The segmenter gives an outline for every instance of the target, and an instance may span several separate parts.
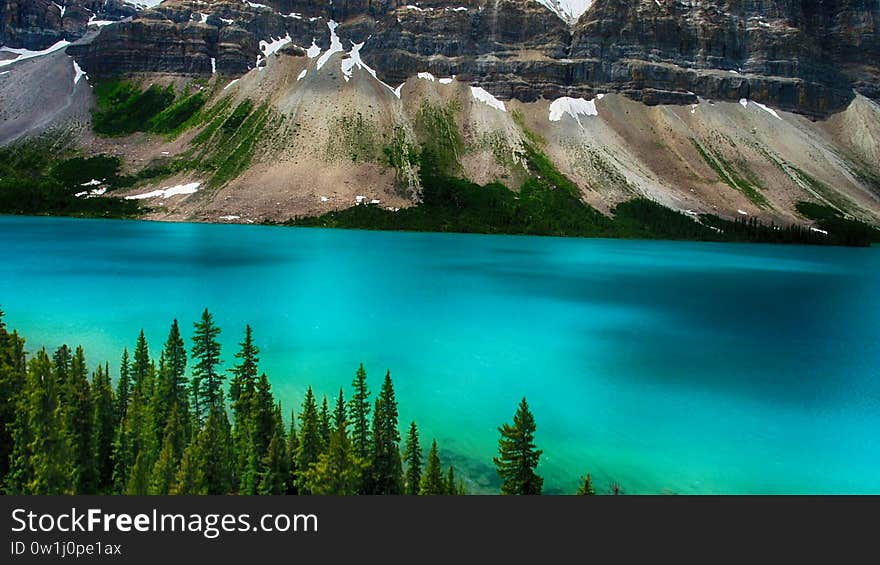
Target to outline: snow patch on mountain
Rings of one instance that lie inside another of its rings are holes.
[[[471,86],[471,91],[472,95],[475,99],[484,103],[503,112],[506,112],[505,104],[481,87],[477,87]]]
[[[574,25],[579,19],[593,4],[595,0],[535,0],[548,8],[564,21],[570,25]]]
[[[561,121],[564,115],[568,115],[575,119],[579,126],[583,127],[580,120],[580,116],[598,116],[595,100],[588,100],[581,98],[562,97],[554,100],[551,104],[549,110],[549,120],[554,122]]]

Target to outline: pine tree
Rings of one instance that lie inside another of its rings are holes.
[[[232,491],[234,474],[234,460],[231,445],[231,430],[221,396],[211,408],[203,428],[198,437],[201,471],[204,487],[207,494],[228,494]]]
[[[446,482],[446,494],[451,495],[456,495],[460,494],[458,490],[458,482],[456,479],[454,470],[453,466],[450,466],[447,473]]]
[[[406,464],[406,468],[404,476],[404,493],[410,495],[415,495],[419,494],[421,475],[422,455],[416,423],[412,421],[407,436],[403,459]]]
[[[192,357],[195,361],[192,383],[194,406],[196,418],[199,423],[203,421],[205,413],[220,404],[222,382],[223,378],[219,371],[221,347],[217,339],[221,330],[214,323],[213,318],[207,308],[203,311],[200,321],[194,324],[195,329],[193,337]]]
[[[253,392],[249,393],[250,405],[247,411],[250,420],[243,422],[244,428],[239,434],[237,430],[239,445],[243,446],[243,453],[239,453],[237,461],[241,468],[241,473],[239,477],[239,487],[241,494],[256,494],[260,478],[264,473],[263,463],[267,454],[272,437],[277,433],[276,426],[276,408],[268,379],[264,372],[260,377]]]
[[[27,379],[24,349],[24,341],[15,332],[9,333],[3,319],[4,313],[0,308],[0,487],[6,483],[6,479],[11,469],[10,457],[14,447],[13,430],[17,415],[19,403],[26,385]]]
[[[92,391],[94,410],[93,422],[94,434],[94,450],[97,469],[97,490],[101,493],[108,492],[112,484],[113,460],[112,462],[113,444],[116,425],[115,402],[108,368],[103,368],[99,365],[93,374]]]
[[[325,394],[323,397],[321,408],[319,414],[319,429],[322,440],[322,445],[325,446],[329,445],[330,436],[332,428],[328,400]]]
[[[174,456],[173,446],[171,438],[166,436],[163,441],[162,447],[158,458],[151,474],[148,492],[152,495],[168,495],[174,486],[174,482],[178,469]]]
[[[138,336],[131,370],[132,384],[132,395],[140,394],[144,401],[148,401],[153,391],[153,382],[151,368],[151,363],[148,346],[143,329],[142,328]]]
[[[8,486],[13,493],[39,495],[73,494],[71,477],[67,462],[70,457],[67,443],[61,433],[62,415],[57,372],[44,348],[28,364],[26,385],[19,403],[16,421],[13,427],[13,449]]]
[[[254,344],[252,327],[248,324],[245,329],[245,339],[240,344],[240,350],[234,355],[238,362],[231,370],[233,376],[230,382],[230,397],[233,414],[233,442],[236,461],[236,473],[240,494],[256,494],[264,449],[255,449],[253,437],[254,419],[252,412],[255,405],[260,406],[267,404],[265,399],[255,400],[259,358],[259,348]],[[268,435],[264,440],[266,449],[271,438],[271,431],[266,431],[264,435]],[[257,416],[257,420],[266,420],[265,416]],[[268,389],[268,380],[264,386]],[[268,404],[273,402],[270,396]],[[265,429],[269,429],[266,423]]]
[[[87,367],[82,347],[77,347],[76,352],[70,364],[63,389],[61,410],[62,416],[62,434],[67,443],[68,451],[71,457],[67,464],[72,476],[72,489],[74,494],[94,494],[97,488],[97,469],[94,448],[94,406],[92,400]]]
[[[289,473],[287,483],[287,494],[298,494],[299,475],[297,464],[297,460],[299,453],[299,440],[296,428],[296,414],[292,409],[290,417],[290,426],[287,438],[287,442],[288,465]]]
[[[178,410],[188,411],[187,389],[188,385],[185,374],[187,359],[185,344],[181,336],[177,320],[174,319],[162,353],[154,397],[151,404],[152,408],[154,431],[157,438],[163,437],[171,412],[176,406]]]
[[[367,461],[371,458],[371,442],[369,426],[369,415],[370,411],[369,394],[366,379],[366,372],[361,362],[353,383],[354,392],[349,404],[349,422],[352,427],[351,438],[355,454],[362,460]]]
[[[306,475],[312,465],[317,463],[320,454],[322,450],[322,441],[318,413],[314,395],[311,387],[308,387],[303,404],[303,409],[300,415],[300,426],[299,443],[297,451],[296,467],[300,476],[298,485],[300,493],[307,494],[308,490]]]
[[[398,410],[392,381],[389,370],[386,374],[379,396],[376,400],[373,421],[372,489],[374,494],[399,494],[403,493],[402,476],[402,466],[399,446],[400,436],[398,428]]]
[[[276,421],[275,432],[269,442],[267,450],[262,463],[262,470],[259,483],[258,493],[262,495],[278,495],[285,494],[287,486],[287,478],[289,474],[288,455],[286,449],[283,424],[281,420],[280,405],[276,409]]]
[[[346,409],[343,390],[344,389],[340,388],[334,408],[332,419],[332,425],[334,430],[338,430],[346,427],[347,424]]]
[[[128,349],[124,348],[120,369],[120,377],[117,385],[116,400],[116,422],[118,426],[125,417],[130,400],[130,362]]]
[[[62,391],[63,391],[68,379],[70,373],[72,361],[72,357],[70,349],[67,345],[62,345],[57,349],[53,355],[53,364],[55,372],[55,380]]]
[[[203,457],[201,453],[199,441],[194,437],[185,450],[182,458],[180,467],[175,478],[174,485],[169,494],[176,495],[203,495],[207,493],[202,466]]]
[[[513,426],[505,423],[499,430],[501,436],[499,443],[499,456],[494,458],[498,473],[502,481],[501,493],[508,495],[538,495],[542,493],[543,479],[534,472],[543,451],[535,449],[534,436],[536,427],[534,418],[528,407],[527,400],[523,398],[514,417]]]
[[[364,463],[353,453],[352,446],[344,429],[333,430],[327,450],[319,456],[317,461],[306,473],[305,489],[312,494],[331,495],[353,495],[359,493],[361,478],[364,472]]]
[[[419,495],[444,495],[446,490],[446,485],[442,475],[441,467],[436,440],[434,440],[429,452],[426,467],[421,479],[419,491]]]
[[[594,486],[592,481],[591,474],[587,473],[583,478],[581,483],[576,494],[579,495],[594,495],[596,494]]]

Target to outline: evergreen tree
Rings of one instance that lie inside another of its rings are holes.
[[[192,356],[195,361],[192,384],[195,414],[197,421],[201,423],[206,412],[210,412],[211,408],[219,405],[221,397],[222,376],[219,371],[221,348],[220,344],[217,340],[221,330],[214,323],[213,318],[207,308],[203,311],[200,321],[194,324],[195,329],[193,337]]]
[[[174,482],[178,470],[174,456],[172,441],[170,437],[166,436],[163,441],[162,447],[157,460],[150,477],[150,482],[148,492],[152,495],[165,495],[169,494],[174,486]]]
[[[124,348],[120,369],[120,377],[117,385],[116,400],[116,420],[118,426],[125,417],[130,400],[130,362],[128,350]]]
[[[456,495],[460,494],[458,490],[458,483],[455,476],[454,468],[450,465],[447,475],[446,482],[446,494],[451,495]]]
[[[93,375],[92,386],[92,391],[94,410],[93,422],[94,434],[94,451],[97,470],[97,491],[103,493],[108,492],[112,484],[113,460],[112,462],[113,445],[116,426],[115,403],[109,371],[99,365]]]
[[[231,370],[233,376],[230,382],[230,397],[233,414],[233,442],[236,460],[236,473],[240,494],[256,494],[258,480],[261,467],[261,458],[264,454],[264,449],[255,449],[252,435],[254,424],[252,413],[254,406],[266,406],[266,399],[255,399],[259,358],[259,349],[254,343],[251,325],[245,327],[245,339],[240,344],[240,350],[234,355],[238,362]],[[271,436],[268,424],[256,424],[265,430],[263,442],[267,449]],[[258,415],[256,420],[267,421],[266,415]],[[270,406],[273,402],[270,396],[268,403]],[[268,381],[264,384],[268,391]]]
[[[13,430],[17,416],[18,408],[27,380],[27,376],[24,349],[24,341],[15,332],[9,333],[3,319],[4,313],[0,308],[0,487],[6,483],[6,479],[10,471],[10,459],[14,445]]]
[[[228,419],[223,405],[222,396],[212,406],[205,424],[198,437],[201,471],[204,488],[207,494],[229,494],[233,489],[234,461],[231,445],[231,431]]]
[[[320,428],[318,412],[312,388],[308,387],[303,404],[303,409],[300,415],[300,426],[299,443],[297,451],[296,467],[300,476],[298,484],[300,493],[307,494],[308,490],[306,476],[311,466],[317,463],[322,450],[322,439],[320,433]]]
[[[250,401],[250,407],[247,411],[250,420],[242,424],[246,427],[240,432],[236,431],[239,443],[243,449],[243,453],[239,453],[237,461],[241,468],[239,479],[239,486],[241,494],[256,494],[258,489],[259,481],[265,471],[263,464],[269,449],[269,445],[273,437],[277,432],[276,408],[268,379],[264,372],[260,377],[253,392],[249,393]],[[280,435],[283,437],[283,429]]]
[[[576,494],[579,495],[594,495],[596,494],[594,486],[592,481],[591,474],[587,473],[583,478],[581,483]]]
[[[399,447],[400,436],[398,426],[398,410],[392,381],[389,370],[386,374],[379,396],[376,400],[373,418],[373,429],[372,486],[374,494],[399,494],[403,493],[402,476],[402,465]]]
[[[72,491],[76,494],[94,494],[97,487],[97,469],[94,448],[94,406],[92,400],[87,367],[82,347],[78,347],[69,367],[64,386],[65,392],[62,396],[62,431],[71,458],[67,463],[69,471],[72,475]]]
[[[322,445],[325,446],[329,445],[330,437],[332,428],[328,400],[325,394],[324,396],[319,414],[319,429],[322,440]]]
[[[147,401],[153,393],[153,382],[148,345],[142,328],[137,339],[133,362],[131,370],[132,386],[132,394],[140,394],[143,400]]]
[[[441,467],[436,440],[434,440],[430,449],[425,470],[421,478],[419,493],[421,495],[442,495],[446,493],[446,484],[442,475]]]
[[[152,401],[152,413],[155,437],[162,438],[171,413],[175,407],[179,410],[188,411],[187,389],[188,385],[185,374],[187,359],[185,344],[181,336],[177,320],[174,319],[162,353],[154,397]]]
[[[343,390],[344,389],[340,388],[334,408],[332,419],[332,425],[334,430],[345,428],[347,424],[346,409]]]
[[[513,426],[505,423],[499,430],[501,436],[499,443],[499,456],[494,458],[498,473],[502,481],[501,493],[508,495],[538,495],[542,493],[543,479],[534,472],[543,451],[536,449],[534,441],[534,435],[536,427],[534,418],[528,407],[527,400],[523,398],[514,417]]]
[[[269,442],[267,450],[262,462],[262,470],[258,489],[258,493],[262,495],[278,495],[285,494],[287,487],[287,480],[289,473],[288,455],[286,449],[283,424],[281,420],[280,405],[276,409],[276,421],[275,432]]]
[[[372,455],[371,450],[371,442],[369,426],[369,415],[370,411],[369,394],[366,379],[366,372],[361,362],[354,379],[353,384],[354,391],[353,396],[349,403],[349,422],[352,427],[351,438],[354,451],[358,458],[363,461],[369,461]]]
[[[327,450],[319,456],[317,461],[306,473],[305,489],[312,494],[331,495],[353,495],[359,493],[361,478],[364,472],[363,463],[354,453],[350,442],[344,428],[333,430]]]
[[[404,477],[404,493],[410,495],[415,495],[419,494],[421,475],[422,455],[416,423],[412,421],[407,436],[403,459],[406,465]]]
[[[55,380],[62,392],[67,382],[70,373],[72,361],[72,357],[70,349],[67,345],[62,345],[57,349],[53,355],[53,364],[56,376],[55,375]]]
[[[287,484],[287,494],[297,494],[299,481],[297,464],[297,460],[299,453],[299,440],[296,429],[296,415],[294,411],[291,411],[289,432],[287,438],[287,444],[288,464],[289,474]]]
[[[13,427],[13,449],[10,474],[7,480],[10,491],[17,494],[48,495],[72,494],[71,474],[67,464],[70,458],[67,443],[62,435],[62,416],[57,372],[44,348],[28,363],[26,383],[20,401],[16,420]]]
[[[203,459],[200,448],[200,442],[194,437],[185,450],[183,454],[180,467],[175,478],[174,486],[172,488],[170,494],[175,495],[203,495],[207,493],[202,467],[202,461]]]

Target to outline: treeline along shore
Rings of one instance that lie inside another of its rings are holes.
[[[195,326],[189,350],[174,319],[158,361],[151,357],[143,330],[139,334],[132,354],[125,348],[114,385],[108,362],[89,369],[83,348],[61,345],[51,354],[44,348],[29,356],[22,335],[8,330],[0,311],[0,484],[6,494],[48,495],[69,494],[195,495],[214,494],[274,495],[315,494],[352,495],[359,494],[466,495],[465,478],[441,463],[437,442],[431,441],[426,457],[416,422],[409,423],[402,439],[398,419],[398,405],[390,372],[386,373],[377,394],[371,394],[363,364],[356,371],[348,399],[342,387],[330,402],[325,395],[321,402],[309,386],[299,412],[292,412],[287,426],[266,374],[259,371],[259,350],[248,325],[232,367],[224,371],[218,337],[221,331],[206,308]],[[542,452],[535,445],[535,420],[524,397],[510,422],[499,427],[499,451],[493,459],[503,494],[537,495],[542,493],[543,480],[536,471]],[[596,494],[590,474],[581,477],[578,494]],[[612,484],[609,492],[619,494],[620,486]]]

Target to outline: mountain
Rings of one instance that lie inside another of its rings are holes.
[[[444,174],[484,185],[497,181],[517,192],[527,179],[562,175],[584,203],[610,216],[618,203],[645,197],[699,220],[701,214],[788,224],[809,222],[798,202],[826,205],[840,215],[875,224],[880,220],[880,8],[876,1],[516,0],[400,3],[395,0],[279,0],[266,2],[169,0],[153,6],[94,0],[0,0],[0,144],[9,145],[63,134],[65,152],[119,156],[123,173],[137,182],[108,187],[115,194],[144,197],[151,218],[209,221],[282,221],[373,202],[386,209],[413,207],[423,201],[420,154],[427,148],[440,159]],[[190,191],[158,192],[180,186],[197,187]]]

